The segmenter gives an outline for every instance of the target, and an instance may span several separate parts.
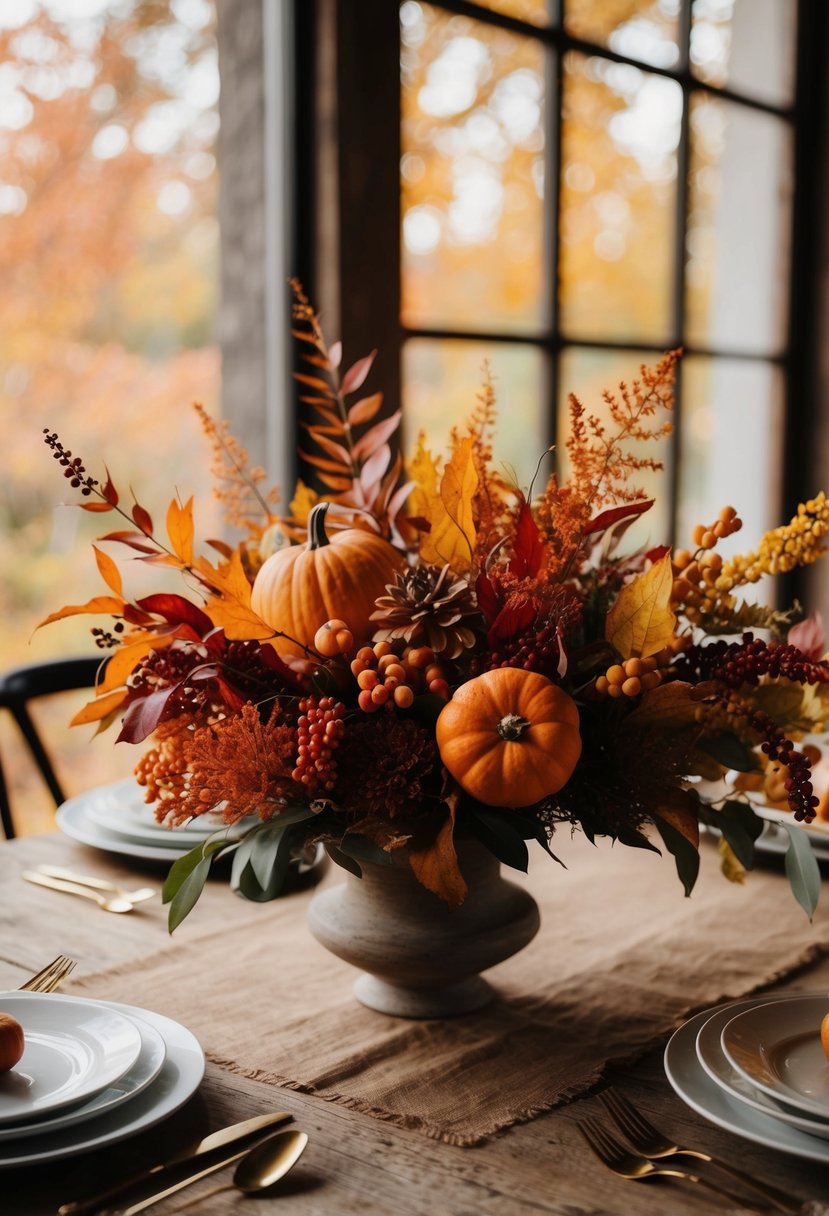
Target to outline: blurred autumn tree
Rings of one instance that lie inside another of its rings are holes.
[[[212,335],[217,292],[216,140],[218,87],[213,4],[202,0],[92,0],[79,6],[69,0],[22,0],[0,11],[0,278],[0,407],[5,426],[0,497],[0,665],[90,648],[89,627],[69,623],[32,635],[36,623],[57,604],[86,599],[98,584],[88,540],[100,532],[100,519],[59,503],[74,501],[40,439],[43,427],[52,427],[96,476],[107,461],[121,485],[131,484],[144,505],[159,514],[176,488],[186,495],[204,483],[209,460],[198,457],[203,440],[190,403],[197,398],[215,413],[219,395],[219,357]],[[200,523],[212,507],[206,495]]]

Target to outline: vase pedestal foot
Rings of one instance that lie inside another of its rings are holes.
[[[472,1012],[490,1003],[496,994],[494,990],[481,976],[473,976],[458,982],[441,986],[416,988],[396,985],[365,972],[354,983],[353,990],[358,1000],[367,1007],[388,1015],[415,1019],[452,1017]]]

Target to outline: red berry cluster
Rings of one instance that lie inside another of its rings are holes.
[[[344,715],[346,706],[330,697],[307,697],[299,700],[300,715],[297,726],[298,751],[296,765],[292,773],[293,779],[303,784],[310,794],[320,790],[331,791],[336,783],[337,768],[333,753],[344,735],[345,729]]]
[[[557,670],[560,654],[560,646],[556,621],[549,620],[542,624],[530,626],[528,630],[499,642],[492,650],[488,669],[515,667],[548,674]]]
[[[794,743],[784,735],[783,730],[763,711],[755,711],[750,722],[764,738],[761,748],[771,762],[784,766],[789,772],[784,784],[789,805],[796,820],[810,822],[814,819],[819,799],[814,793],[811,777],[811,768],[808,756],[796,749]]]
[[[765,675],[773,679],[782,678],[802,684],[813,684],[829,682],[829,663],[811,660],[793,645],[770,645],[747,632],[740,642],[727,643],[723,640],[704,646],[696,646],[687,651],[677,664],[679,675],[687,667],[691,668],[698,679],[715,679],[731,688],[738,688],[744,684],[756,686]]]

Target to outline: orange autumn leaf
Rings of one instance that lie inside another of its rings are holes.
[[[475,466],[473,437],[466,437],[459,441],[441,479],[439,493],[424,493],[424,503],[417,499],[417,505],[410,508],[428,520],[431,527],[421,543],[420,555],[423,562],[437,564],[449,563],[457,572],[469,569],[476,538],[472,501],[479,481]]]
[[[100,696],[123,687],[127,679],[141,659],[154,650],[158,650],[168,647],[175,639],[176,634],[172,631],[161,635],[157,634],[143,635],[136,641],[125,641],[120,648],[113,652],[107,663],[102,680],[98,687]]]
[[[123,587],[121,575],[117,565],[111,557],[93,545],[98,570],[109,588],[118,596],[122,595]]]
[[[259,640],[273,637],[274,631],[251,608],[251,588],[238,551],[234,551],[229,562],[219,567],[214,567],[204,558],[197,559],[195,569],[213,590],[208,595],[205,610],[215,625],[224,629],[228,640]]]
[[[441,899],[450,907],[458,907],[464,902],[468,894],[468,888],[459,868],[453,837],[456,810],[452,807],[448,816],[431,845],[424,849],[410,849],[410,864],[415,876],[423,886]]]
[[[82,725],[100,721],[110,715],[124,702],[128,695],[128,691],[125,687],[100,697],[93,701],[86,704],[71,720],[70,725]]]
[[[669,824],[696,848],[699,848],[699,821],[695,802],[692,796],[680,789],[665,790],[660,796],[659,807],[657,813],[658,817]]]
[[[670,605],[673,578],[670,554],[666,553],[645,572],[623,587],[607,616],[605,637],[625,659],[635,656],[644,658],[655,654],[671,641],[677,621]]]
[[[125,600],[119,596],[95,596],[84,604],[78,605],[68,605],[52,613],[37,625],[38,629],[48,624],[74,615],[87,614],[104,614],[121,616],[126,605]]]
[[[194,525],[193,514],[193,499],[192,495],[182,507],[174,498],[170,503],[166,519],[167,532],[172,548],[177,556],[184,565],[191,565],[193,560]]]

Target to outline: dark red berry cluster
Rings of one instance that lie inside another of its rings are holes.
[[[496,643],[493,647],[488,665],[489,669],[504,667],[514,667],[549,675],[556,672],[560,656],[560,645],[558,631],[558,622],[549,619],[542,623],[534,623],[524,631],[512,637]]]
[[[814,791],[811,779],[811,767],[808,757],[796,749],[794,743],[786,737],[782,730],[768,715],[761,711],[755,711],[751,719],[751,724],[764,738],[761,748],[771,762],[784,766],[788,771],[788,776],[784,783],[790,808],[798,821],[812,822],[819,800]]]
[[[344,712],[346,707],[332,697],[306,697],[299,700],[300,715],[297,725],[297,736],[298,744],[296,765],[292,773],[293,779],[303,784],[309,793],[332,790],[336,782],[337,766],[333,754],[345,732]]]
[[[94,488],[99,484],[97,480],[88,475],[80,457],[73,457],[72,453],[64,448],[55,432],[51,432],[48,428],[44,428],[45,443],[52,449],[54,458],[64,469],[64,476],[70,480],[70,485],[74,488],[80,488],[82,496],[89,496]]]
[[[735,689],[745,684],[755,686],[766,676],[772,679],[782,678],[802,684],[813,684],[829,682],[829,662],[811,660],[793,645],[769,645],[749,632],[745,634],[740,642],[727,643],[721,639],[708,645],[691,647],[677,662],[677,671],[681,679],[689,670],[698,680],[713,679]]]
[[[114,632],[98,627],[93,627],[90,632],[95,641],[95,645],[100,649],[112,649],[120,644],[121,639],[115,635],[123,632],[124,626],[123,622],[117,621],[113,627]]]

